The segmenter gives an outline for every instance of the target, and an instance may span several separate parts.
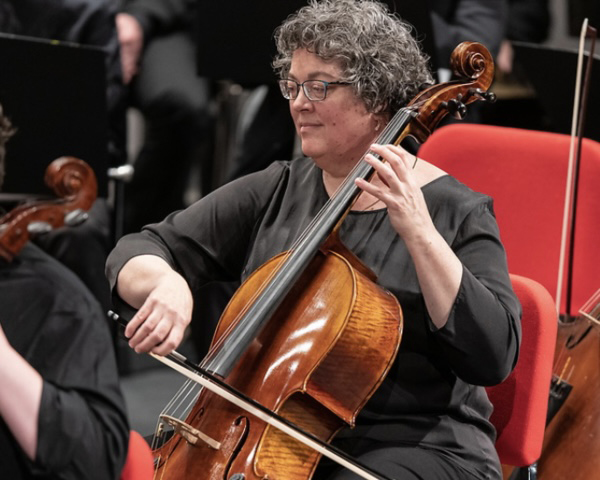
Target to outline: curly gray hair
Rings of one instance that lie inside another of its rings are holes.
[[[351,82],[356,92],[363,100],[369,112],[386,111],[393,115],[396,111],[407,104],[425,85],[433,82],[428,65],[428,57],[422,53],[417,42],[411,35],[412,27],[390,12],[385,4],[371,0],[310,0],[309,4],[287,18],[275,31],[275,36],[278,53],[273,62],[273,67],[281,79],[286,78],[290,71],[292,55],[296,49],[305,49],[328,61],[338,62],[343,72],[342,81]]]

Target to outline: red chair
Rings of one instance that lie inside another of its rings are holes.
[[[119,480],[152,480],[154,475],[154,463],[151,448],[143,437],[138,432],[131,430],[130,434],[128,452],[125,464]]]
[[[568,162],[570,147],[570,137],[566,135],[512,128],[472,124],[453,124],[438,129],[420,149],[419,156],[440,167],[474,190],[487,194],[494,198],[494,207],[507,254],[509,271],[538,281],[556,298],[559,258]],[[570,315],[576,316],[579,309],[600,285],[600,270],[589,266],[600,264],[600,250],[597,239],[600,235],[600,222],[597,215],[600,210],[600,190],[597,186],[600,178],[600,143],[587,139],[583,140],[577,209],[572,288],[570,292]],[[566,313],[566,289],[562,288],[560,314]]]
[[[491,420],[497,431],[496,447],[501,463],[507,465],[526,468],[529,479],[535,479],[535,465],[541,454],[545,428],[549,392],[557,330],[557,314],[554,302],[548,291],[539,282],[517,275],[511,274],[511,281],[522,306],[522,340],[519,359],[516,367],[506,380],[499,385],[486,388],[494,409]]]

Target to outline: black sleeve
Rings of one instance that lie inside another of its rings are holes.
[[[46,352],[46,361],[53,366],[52,372],[45,373],[38,423],[39,430],[36,463],[46,472],[60,472],[60,478],[78,480],[82,478],[102,480],[119,478],[127,452],[129,429],[120,389],[114,352],[104,316],[97,307],[89,310],[79,308],[79,312],[64,310],[55,312],[47,321],[41,341],[47,343],[58,355]]]
[[[136,255],[151,254],[161,257],[182,274],[194,291],[211,281],[226,281],[239,280],[245,262],[248,249],[256,227],[275,190],[284,179],[287,170],[282,163],[274,163],[265,170],[238,179],[218,189],[184,210],[170,215],[163,222],[145,227],[142,232],[123,237],[108,257],[106,272],[113,292],[119,271],[128,260]]]
[[[517,361],[521,336],[520,325],[521,307],[513,291],[508,272],[505,252],[500,240],[497,223],[491,209],[491,203],[485,203],[478,206],[464,221],[454,242],[451,246],[463,264],[463,273],[460,288],[452,311],[446,325],[435,333],[438,342],[456,375],[468,383],[479,385],[493,385],[499,383],[512,371]]]
[[[26,460],[22,470],[39,474],[39,478],[57,478],[68,480],[92,479],[93,480],[118,479],[127,455],[129,429],[124,400],[121,393],[113,343],[105,315],[97,301],[76,276],[33,244],[27,244],[11,264],[0,269],[0,302],[3,312],[0,321],[11,345],[44,379],[38,421],[38,439],[35,463]]]
[[[529,42],[542,42],[546,40],[548,34],[550,23],[550,16],[548,0],[514,0],[510,2],[510,12],[508,20],[507,37],[510,40]]]

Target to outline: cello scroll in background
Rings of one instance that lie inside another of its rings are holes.
[[[45,182],[60,198],[47,201],[33,201],[16,207],[0,219],[0,256],[9,262],[14,258],[33,235],[45,232],[63,226],[73,226],[79,224],[87,218],[86,211],[90,209],[96,198],[97,192],[97,183],[95,175],[91,167],[82,160],[72,157],[60,157],[52,162],[46,169]]]

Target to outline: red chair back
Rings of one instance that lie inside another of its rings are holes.
[[[474,190],[490,195],[494,200],[494,208],[500,228],[501,237],[507,252],[509,271],[538,281],[556,298],[558,270],[570,144],[568,135],[495,126],[471,124],[454,124],[438,129],[420,149],[419,156],[440,167]],[[585,138],[583,142],[577,207],[575,246],[570,314],[577,315],[578,310],[600,285],[600,270],[589,267],[600,264],[600,250],[597,246],[600,233],[600,190],[597,186],[600,179],[600,144]],[[566,313],[566,283],[564,283],[560,312]]]
[[[550,384],[557,331],[557,314],[554,302],[548,291],[539,282],[517,275],[511,274],[511,281],[522,306],[522,340],[519,359],[516,367],[506,380],[499,385],[486,388],[494,409],[491,419],[498,433],[496,447],[502,464],[523,467],[535,463],[541,455],[545,426]]]

